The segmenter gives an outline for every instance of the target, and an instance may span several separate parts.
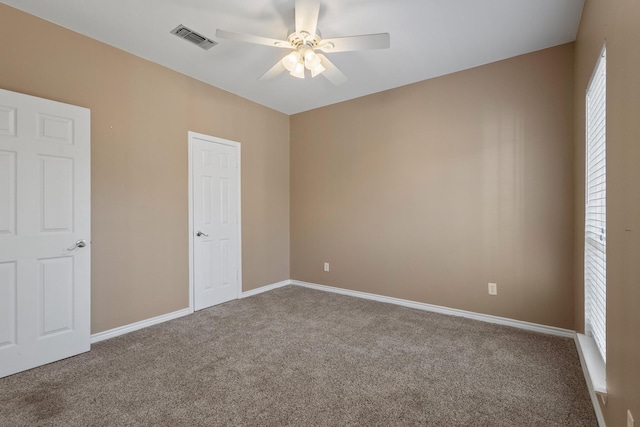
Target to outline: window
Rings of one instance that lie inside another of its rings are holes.
[[[588,87],[586,97],[586,139],[585,202],[585,269],[584,273],[585,283],[585,333],[593,337],[603,360],[606,361],[606,50],[603,50]]]

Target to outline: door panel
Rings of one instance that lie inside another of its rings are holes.
[[[15,136],[16,132],[16,108],[0,104],[0,135],[11,136]]]
[[[0,264],[0,349],[9,346],[16,344],[16,321],[17,289],[16,262],[5,262]]]
[[[214,258],[214,252],[212,249],[214,243],[210,240],[206,240],[200,243],[202,256],[200,261],[201,261],[202,276],[201,283],[204,294],[208,291],[213,289],[213,283],[214,283],[212,267],[213,267],[211,260]]]
[[[201,176],[202,184],[202,212],[203,212],[201,220],[203,226],[212,224],[212,211],[211,213],[212,203],[211,199],[212,193],[212,177],[208,176]]]
[[[69,144],[73,144],[73,120],[68,118],[51,116],[50,115],[39,113],[41,114],[37,114],[38,118],[38,136],[40,140],[56,143]]]
[[[192,199],[193,257],[193,284],[194,306],[197,310],[237,298],[240,291],[240,230],[239,215],[240,171],[239,166],[240,146],[236,143],[190,132]]]
[[[73,302],[72,298],[74,285],[73,280],[73,257],[59,257],[59,258],[39,260],[39,311],[38,316],[40,320],[40,337],[59,332],[73,329]]]
[[[0,89],[0,377],[71,356],[89,350],[90,340],[90,114],[87,109],[7,91]],[[75,242],[86,241],[86,247],[74,247]]]
[[[229,201],[229,178],[220,178],[220,192],[219,190],[220,200],[219,204],[220,208],[220,224],[228,225],[229,221],[229,208],[230,210]]]
[[[40,156],[40,190],[41,196],[38,201],[42,204],[40,210],[41,213],[40,218],[41,224],[40,228],[42,232],[72,232],[73,216],[73,159],[48,156]]]
[[[0,234],[15,234],[16,206],[16,152],[0,151]]]

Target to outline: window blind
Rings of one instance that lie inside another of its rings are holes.
[[[606,361],[606,54],[604,50],[600,57],[588,88],[586,98],[586,139],[585,240],[585,332],[593,337],[604,360]]]

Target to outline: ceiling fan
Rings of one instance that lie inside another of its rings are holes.
[[[225,31],[220,29],[216,30],[216,37],[221,38],[287,49],[292,50],[257,80],[265,80],[273,78],[286,70],[294,77],[305,78],[305,70],[309,71],[312,77],[322,74],[333,84],[338,85],[345,82],[347,78],[325,55],[319,52],[330,53],[369,49],[385,49],[390,47],[390,34],[384,33],[323,39],[318,35],[317,27],[320,5],[320,0],[295,0],[295,30],[284,40],[279,40],[258,36]]]

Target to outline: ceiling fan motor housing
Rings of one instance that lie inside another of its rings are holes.
[[[308,49],[313,49],[317,48],[319,43],[320,43],[321,39],[318,35],[312,35],[305,31],[295,32],[289,35],[287,40],[298,50],[304,47]]]

